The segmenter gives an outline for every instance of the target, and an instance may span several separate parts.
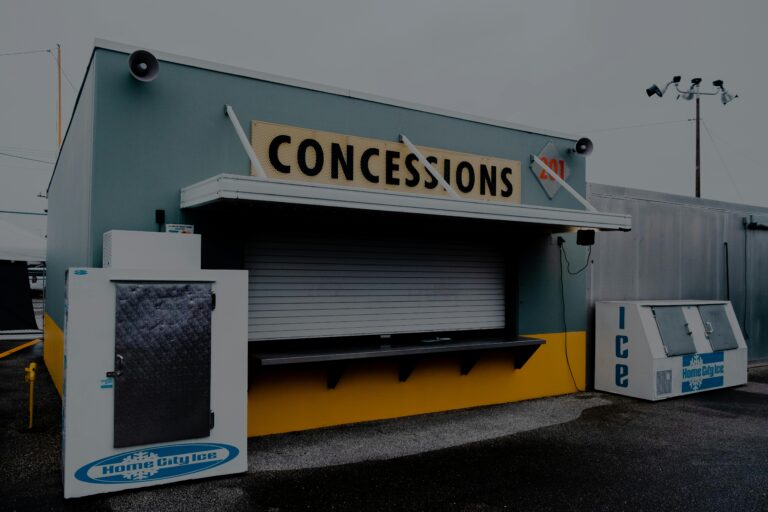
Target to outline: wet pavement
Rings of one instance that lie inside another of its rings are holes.
[[[471,511],[516,510],[567,510],[644,511],[768,510],[768,366],[751,368],[749,385],[654,403],[598,393],[587,393],[526,402],[253,439],[249,441],[249,473],[238,475],[63,501],[60,468],[60,401],[45,370],[39,371],[35,428],[26,432],[27,395],[23,369],[33,359],[42,367],[42,347],[37,345],[0,361],[0,510],[150,510],[154,511],[235,510],[279,511],[302,510],[448,510]],[[14,345],[2,343],[0,352]]]

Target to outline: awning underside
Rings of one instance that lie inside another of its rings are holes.
[[[448,197],[430,196],[359,188],[324,185],[229,174],[221,174],[181,189],[181,208],[189,208],[201,206],[220,201],[236,200],[343,208],[491,220],[565,227],[587,228],[605,230],[629,230],[631,226],[631,217],[627,215],[485,201],[469,200],[458,200]]]

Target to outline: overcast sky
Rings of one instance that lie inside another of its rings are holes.
[[[587,164],[588,181],[689,195],[694,195],[694,105],[669,93],[663,99],[646,97],[645,88],[655,81],[660,85],[679,73],[686,85],[693,76],[701,76],[708,90],[716,78],[741,97],[724,107],[716,96],[703,98],[702,157],[702,196],[709,198],[768,206],[768,178],[759,149],[766,145],[768,111],[766,51],[768,47],[768,2],[761,0],[614,0],[448,1],[444,0],[330,1],[138,0],[124,1],[0,0],[0,53],[51,48],[61,42],[65,74],[63,110],[66,127],[95,37],[511,122],[591,137],[596,147]],[[44,53],[0,56],[0,151],[41,160],[55,160],[55,66],[50,54]],[[46,201],[36,196],[46,188],[52,165],[0,155],[0,210],[42,211]]]

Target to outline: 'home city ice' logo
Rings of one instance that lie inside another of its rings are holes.
[[[79,480],[90,483],[109,484],[118,484],[166,479],[207,470],[230,461],[238,455],[239,451],[235,446],[215,443],[190,443],[164,446],[125,452],[98,460],[84,466],[76,472],[75,477]]]
[[[704,390],[723,386],[724,382],[724,355],[721,351],[720,353],[698,354],[683,356],[682,363],[682,392],[684,393]]]

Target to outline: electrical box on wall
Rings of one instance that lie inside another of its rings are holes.
[[[197,234],[112,230],[104,233],[103,238],[103,268],[140,269],[201,269],[201,236]]]
[[[659,400],[703,391],[747,384],[747,347],[731,304],[725,301],[612,301],[596,303],[595,389],[650,400]]]

